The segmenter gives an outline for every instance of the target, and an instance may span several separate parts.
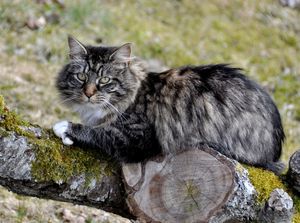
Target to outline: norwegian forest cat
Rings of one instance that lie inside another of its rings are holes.
[[[83,124],[77,124],[66,121],[59,122],[53,126],[55,134],[61,138],[64,144],[69,145],[73,144],[83,148],[95,149],[109,155],[122,162],[138,162],[158,154],[173,154],[180,150],[196,147],[203,143],[207,143],[213,148],[225,155],[244,163],[269,169],[277,173],[281,171],[282,165],[278,160],[281,154],[281,149],[284,138],[284,134],[279,113],[272,99],[260,86],[243,75],[240,69],[221,64],[201,66],[186,66],[168,70],[160,73],[147,73],[138,59],[131,56],[131,44],[126,44],[119,47],[97,46],[86,46],[69,36],[70,60],[59,73],[56,84],[64,103],[80,114]]]

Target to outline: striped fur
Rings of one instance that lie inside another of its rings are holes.
[[[187,66],[169,70],[161,73],[145,73],[141,63],[130,55],[131,49],[123,49],[123,55],[127,53],[128,60],[121,62],[117,59],[113,60],[110,56],[120,48],[112,47],[86,47],[82,45],[85,49],[80,56],[72,57],[70,63],[65,66],[60,73],[57,80],[57,87],[65,103],[79,112],[83,120],[83,124],[71,124],[67,134],[76,144],[84,148],[92,148],[106,153],[123,162],[138,162],[155,155],[159,153],[172,154],[178,151],[195,147],[202,143],[208,143],[220,152],[229,157],[245,163],[266,168],[278,173],[281,166],[278,160],[281,154],[281,149],[284,138],[284,134],[279,113],[270,96],[257,84],[243,75],[241,70],[224,64],[201,66]],[[84,93],[85,85],[94,83],[98,86],[94,101],[88,101]],[[100,85],[96,82],[101,75],[108,76],[113,80],[110,85]],[[78,81],[74,76],[81,71],[88,75],[88,80],[83,83]]]

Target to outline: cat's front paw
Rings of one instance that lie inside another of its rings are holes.
[[[68,146],[73,144],[74,143],[67,135],[69,129],[71,124],[67,121],[62,121],[57,123],[53,126],[53,130],[55,134],[55,135],[62,139],[63,144]]]

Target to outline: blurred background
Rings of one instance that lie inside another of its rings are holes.
[[[3,95],[9,108],[16,111],[24,118],[41,126],[49,128],[59,119],[77,120],[77,117],[61,105],[54,85],[56,74],[68,58],[67,34],[71,34],[84,43],[89,44],[119,45],[131,41],[134,45],[134,54],[156,65],[171,67],[189,64],[227,63],[243,68],[250,77],[264,86],[273,97],[281,113],[286,134],[286,140],[283,151],[282,160],[287,163],[289,157],[296,149],[300,149],[300,2],[297,9],[297,0],[234,0],[136,0],[87,0],[83,1],[75,0],[0,0],[0,94]],[[0,188],[0,222],[124,222],[124,220],[95,209],[57,202],[19,196]]]

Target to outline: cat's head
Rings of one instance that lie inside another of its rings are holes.
[[[110,116],[124,112],[135,99],[136,94],[145,75],[142,64],[131,55],[131,44],[127,43],[119,47],[103,46],[86,46],[74,38],[70,36],[68,38],[70,59],[68,63],[61,71],[58,76],[56,84],[64,104],[71,107],[80,113],[81,117],[86,124],[94,124],[106,115]]]

